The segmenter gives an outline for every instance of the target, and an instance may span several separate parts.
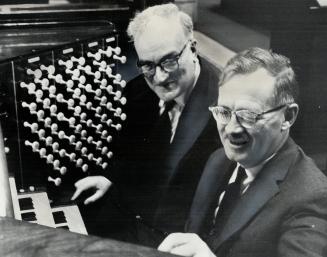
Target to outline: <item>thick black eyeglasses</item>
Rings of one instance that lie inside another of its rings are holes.
[[[251,128],[255,125],[257,121],[263,118],[263,115],[274,112],[278,111],[287,106],[288,106],[288,104],[284,104],[269,110],[262,112],[258,114],[250,111],[248,110],[241,110],[233,111],[228,108],[221,106],[217,106],[209,107],[209,109],[212,113],[215,119],[218,123],[223,124],[225,125],[229,123],[233,114],[235,114],[237,121],[245,128]]]
[[[140,70],[146,77],[153,77],[156,71],[156,67],[158,66],[163,70],[168,73],[176,71],[179,67],[179,63],[178,62],[188,44],[189,40],[187,40],[187,41],[182,49],[179,54],[169,58],[165,58],[164,60],[161,60],[157,63],[150,62],[146,61],[137,61],[137,65]]]

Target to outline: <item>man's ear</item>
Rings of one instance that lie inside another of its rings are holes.
[[[282,125],[282,130],[286,130],[290,128],[294,123],[295,122],[299,111],[299,107],[298,104],[294,103],[288,105],[284,115],[285,115],[285,120]]]

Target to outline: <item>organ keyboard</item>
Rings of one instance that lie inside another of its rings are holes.
[[[1,90],[3,106],[0,106],[6,113],[8,117],[3,124],[5,143],[10,150],[7,156],[9,171],[13,177],[10,181],[11,190],[16,218],[53,227],[65,227],[72,231],[84,234],[87,233],[80,213],[76,204],[71,203],[70,198],[74,190],[73,184],[79,179],[89,175],[98,174],[106,175],[114,157],[114,150],[118,142],[119,134],[127,117],[123,110],[127,100],[121,94],[127,83],[118,72],[120,66],[126,62],[126,58],[118,44],[118,35],[114,30],[107,34],[100,37],[74,42],[48,50],[37,52],[22,56],[0,63],[1,75]]]

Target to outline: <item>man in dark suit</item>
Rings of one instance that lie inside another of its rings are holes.
[[[287,58],[269,51],[257,48],[252,48],[237,55],[230,60],[222,72],[219,90],[218,105],[210,109],[216,119],[219,133],[224,149],[219,149],[211,155],[198,186],[186,227],[187,233],[177,233],[169,235],[159,247],[160,250],[186,256],[263,256],[267,257],[288,256],[327,256],[327,179],[314,163],[289,136],[290,128],[295,121],[298,113],[297,96],[297,85],[294,73]]]
[[[138,58],[138,66],[142,74],[129,82],[124,93],[127,100],[126,113],[128,117],[119,142],[120,146],[115,155],[115,163],[108,172],[107,178],[100,176],[88,177],[76,183],[76,190],[73,200],[83,191],[92,187],[97,189],[95,194],[85,200],[85,204],[95,201],[105,193],[113,182],[120,195],[130,210],[154,226],[159,225],[164,231],[177,231],[181,229],[186,220],[195,190],[207,159],[220,142],[218,137],[214,138],[216,131],[215,121],[208,112],[208,107],[216,101],[218,91],[217,87],[218,79],[217,71],[212,65],[198,57],[196,49],[196,42],[193,36],[193,26],[191,18],[186,14],[182,12],[173,3],[148,8],[134,18],[128,28],[128,34],[133,39]],[[175,211],[178,206],[179,212]]]

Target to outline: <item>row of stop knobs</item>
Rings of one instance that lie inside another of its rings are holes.
[[[38,141],[30,142],[29,140],[25,140],[25,145],[31,147],[33,152],[38,152],[41,158],[46,158],[48,163],[54,165],[54,169],[59,171],[63,176],[67,171],[64,166],[62,170],[60,167],[60,160],[54,160],[53,153],[57,153],[61,158],[68,157],[69,161],[75,163],[76,167],[80,168],[80,166],[85,173],[88,169],[88,165],[84,163],[83,158],[77,158],[77,154],[75,152],[69,153],[64,149],[60,149],[60,144],[57,142],[53,142],[50,147],[48,143],[51,139],[47,139],[47,146],[52,148],[52,151],[49,155],[45,147],[40,148],[40,144]],[[102,157],[95,158],[93,153],[88,153],[88,149],[86,147],[82,147],[80,151],[81,157],[85,158],[89,161],[94,161],[96,165],[101,166],[102,169],[106,169],[108,166],[108,162],[104,162]],[[112,158],[113,154],[107,147],[104,147],[102,151],[104,153],[106,152],[107,158]]]
[[[94,77],[93,80],[94,83],[104,85],[102,84],[106,82],[102,79],[104,79],[108,82],[106,78],[101,79],[103,72],[108,78],[112,79],[113,84],[120,85],[123,89],[126,85],[126,81],[121,79],[121,74],[112,74],[112,69],[109,65],[106,69],[99,68],[100,71],[92,72],[90,65],[84,67],[80,66],[73,70],[65,69],[65,73],[71,75],[71,79],[65,81],[63,77],[60,73],[54,75],[55,71],[55,67],[52,65],[46,66],[41,64],[40,69],[35,70],[27,69],[27,75],[33,75],[34,77],[33,81],[42,85],[42,89],[48,87],[50,83],[49,80],[52,79],[57,83],[61,84],[65,84],[69,87],[76,81],[81,84],[85,84],[87,80],[85,76],[81,74],[81,71],[85,71],[86,74]],[[47,71],[47,78],[42,78],[43,74],[41,70]]]
[[[127,83],[123,80],[121,80],[121,75],[119,74],[114,75],[112,68],[116,64],[109,64],[102,59],[101,63],[99,58],[95,58],[95,60],[91,64],[98,69],[96,71],[92,71],[92,67],[89,65],[85,65],[87,60],[83,57],[77,58],[73,56],[69,60],[65,61],[61,60],[58,60],[59,67],[64,65],[65,73],[71,75],[72,80],[76,80],[83,84],[85,83],[86,79],[84,75],[81,75],[81,71],[82,72],[92,77],[95,83],[101,83],[100,78],[102,77],[102,73],[106,74],[110,78],[114,80],[114,83],[124,87]],[[41,65],[39,69],[31,70],[33,69],[27,69],[27,75],[34,75],[34,81],[43,85],[41,86],[46,86],[50,84],[45,78],[41,79],[42,75],[43,77],[42,71],[46,71],[48,75],[47,76],[48,79],[54,79],[58,83],[71,83],[71,81],[64,81],[61,74],[54,75],[56,70],[55,66],[51,65],[47,66]],[[101,55],[86,53],[90,57],[101,57]],[[126,62],[126,56],[121,58]],[[77,64],[74,69],[74,62],[77,62]]]
[[[77,168],[81,168],[83,172],[87,172],[89,168],[89,164],[85,162],[84,158],[89,162],[95,162],[95,164],[99,166],[103,169],[105,169],[108,167],[108,163],[103,161],[102,157],[95,158],[93,153],[88,153],[88,149],[80,144],[77,148],[81,147],[80,151],[81,155],[77,158],[76,152],[69,153],[64,149],[60,149],[60,146],[58,142],[53,142],[53,138],[47,137],[45,140],[48,147],[51,145],[52,150],[51,154],[47,152],[47,148],[45,147],[40,148],[40,143],[37,141],[31,142],[25,139],[25,145],[31,147],[33,152],[38,152],[40,157],[46,159],[46,163],[52,165],[54,170],[59,171],[61,175],[65,175],[67,171],[67,167],[61,164],[60,159],[55,159],[54,154],[55,153],[62,158],[68,158],[69,162],[74,164]],[[113,154],[107,147],[103,147],[101,151],[104,154],[109,158],[112,158]],[[57,187],[61,184],[61,178],[57,177],[57,178],[50,177],[49,175],[48,180],[54,182]],[[79,145],[79,141],[76,145]]]
[[[71,145],[75,146],[75,150],[80,150],[80,144],[82,144],[81,140],[87,142],[88,144],[92,144],[96,146],[96,150],[98,150],[102,149],[103,144],[103,140],[94,141],[94,140],[93,136],[88,136],[86,130],[82,130],[79,136],[80,140],[76,140],[76,136],[74,135],[67,136],[63,130],[58,131],[58,125],[54,123],[51,127],[51,133],[52,135],[56,135],[59,139],[63,140],[66,139],[69,143]],[[40,140],[42,140],[46,141],[47,137],[45,137],[46,133],[47,132],[43,129],[38,129],[39,127],[37,123],[33,123],[31,124],[27,122],[24,122],[24,126],[30,128],[32,133],[38,135]],[[108,135],[108,132],[105,130],[101,132],[101,139],[105,140],[109,144],[112,140],[112,136]]]
[[[52,85],[52,86],[36,90],[36,85],[33,83],[26,84],[25,82],[21,82],[20,86],[27,89],[29,94],[35,96],[37,102],[41,102],[44,96],[44,92],[48,92],[48,96],[45,101],[50,101],[50,99],[54,99],[59,102],[67,104],[70,109],[75,105],[75,100],[79,100],[80,105],[85,105],[88,100],[86,95],[81,93],[83,89],[88,93],[93,94],[92,100],[99,101],[101,106],[105,106],[108,101],[108,97],[103,94],[102,90],[106,90],[107,94],[112,96],[114,101],[119,103],[122,105],[126,105],[126,98],[121,96],[122,94],[120,90],[114,91],[112,85],[102,86],[95,90],[93,90],[90,84],[85,85],[79,84],[77,88],[73,89],[69,87],[65,88],[68,93],[72,94],[72,98],[68,99],[64,99],[63,94],[56,94],[57,90],[56,86]]]
[[[72,110],[74,110],[73,117],[66,117],[63,112],[57,112],[58,108],[57,105],[52,105],[44,109],[49,109],[49,116],[45,117],[45,110],[37,110],[37,106],[36,103],[27,104],[26,102],[22,102],[22,106],[29,109],[31,114],[36,115],[38,122],[43,122],[45,127],[50,127],[53,123],[53,119],[64,122],[67,122],[70,128],[74,128],[76,133],[80,133],[83,127],[82,124],[83,124],[87,127],[95,129],[96,133],[101,133],[104,129],[104,125],[109,128],[110,127],[116,129],[117,131],[121,130],[122,126],[120,123],[114,124],[112,119],[110,119],[107,113],[101,114],[101,107],[97,107],[96,109],[100,109],[100,111],[95,111],[97,112],[93,115],[98,118],[101,124],[96,124],[92,119],[88,118],[88,114],[82,111],[81,106],[77,106]],[[108,109],[112,111],[114,117],[118,117],[122,120],[124,120],[128,117],[123,113],[120,107],[116,108],[108,107]],[[80,124],[76,124],[76,118],[78,118]],[[107,104],[107,106],[111,106],[111,104]]]

